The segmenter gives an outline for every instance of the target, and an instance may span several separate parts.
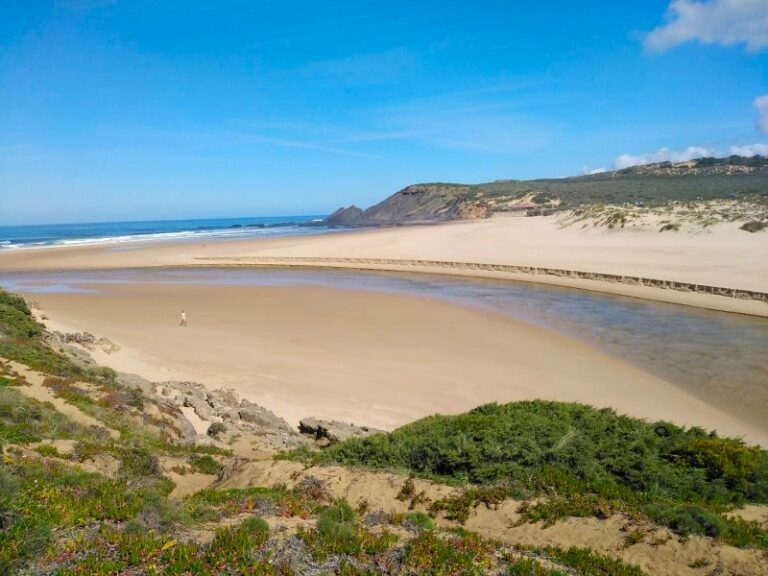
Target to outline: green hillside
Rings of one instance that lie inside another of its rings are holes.
[[[574,207],[586,204],[617,204],[642,202],[653,206],[672,201],[684,202],[688,201],[736,198],[758,198],[768,201],[768,159],[761,157],[732,157],[723,159],[706,158],[683,164],[664,163],[629,168],[624,170],[593,175],[556,179],[543,179],[523,181],[497,181],[473,186],[469,195],[496,201],[533,196],[536,202],[544,204],[549,200],[560,199],[563,207]]]

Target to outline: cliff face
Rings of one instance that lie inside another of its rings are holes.
[[[752,202],[768,203],[768,157],[748,157],[733,156],[728,158],[704,158],[677,163],[666,162],[632,167],[617,171],[577,177],[531,180],[501,180],[473,185],[434,183],[408,186],[365,211],[355,206],[339,209],[323,222],[330,226],[376,226],[438,222],[450,220],[486,218],[493,212],[517,210],[524,204],[546,208],[569,209],[592,205],[665,205],[671,202],[694,202],[723,199],[746,199]]]
[[[333,226],[367,226],[438,222],[456,219],[484,218],[489,213],[482,203],[470,201],[466,196],[471,187],[465,185],[445,184],[420,184],[406,187],[379,203],[363,211],[357,207],[341,208],[325,219],[325,224]]]
[[[323,223],[330,226],[361,226],[365,224],[365,216],[363,210],[354,205],[347,208],[341,207],[326,218]]]

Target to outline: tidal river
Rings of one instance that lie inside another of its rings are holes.
[[[357,290],[382,291],[414,294],[452,301],[458,305],[485,308],[554,330],[580,340],[683,388],[699,398],[733,413],[756,425],[768,421],[768,319],[709,311],[683,306],[530,283],[425,275],[410,275],[387,273],[253,269],[151,269],[95,272],[71,272],[0,275],[0,287],[30,294],[37,292],[74,292],[97,290],[99,284],[139,282],[143,284],[268,285],[306,284]]]

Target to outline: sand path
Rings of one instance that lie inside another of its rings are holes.
[[[29,386],[22,386],[14,388],[24,395],[35,400],[52,404],[55,409],[73,421],[84,426],[95,426],[107,430],[110,436],[114,438],[119,438],[120,432],[107,427],[100,421],[82,411],[77,407],[54,395],[51,389],[42,384],[48,376],[30,369],[24,365],[16,362],[0,358],[0,362],[7,364],[12,370],[18,374],[27,382]],[[79,383],[83,386],[91,386],[86,383]]]

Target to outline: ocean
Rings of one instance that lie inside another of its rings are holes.
[[[325,233],[331,229],[319,224],[325,215],[307,215],[308,216],[261,217],[115,222],[66,224],[0,226],[0,250],[20,249],[32,247],[92,245],[108,243],[128,243],[152,241],[197,241],[209,239],[236,239]]]

